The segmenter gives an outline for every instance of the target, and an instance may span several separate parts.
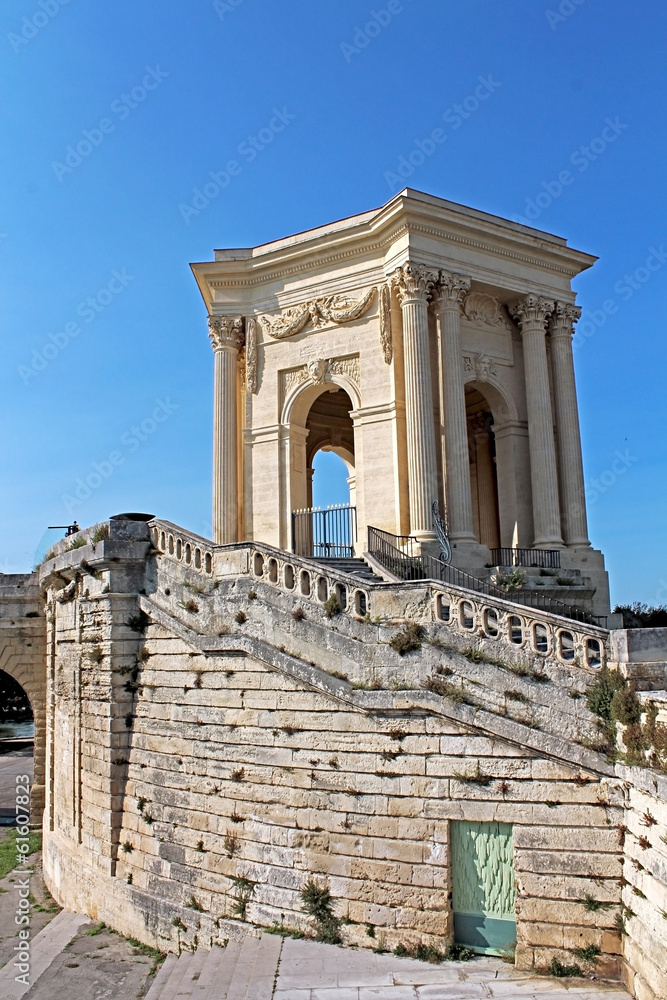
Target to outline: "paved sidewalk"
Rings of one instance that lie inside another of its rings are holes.
[[[409,959],[363,951],[354,951],[308,941],[285,939],[273,1000],[472,1000],[476,998],[498,998],[508,1000],[574,1000],[629,1000],[629,995],[620,985],[588,981],[583,979],[561,980],[524,973],[497,959],[481,957],[469,962],[450,962],[435,966]]]

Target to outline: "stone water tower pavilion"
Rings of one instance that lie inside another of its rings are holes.
[[[451,566],[483,580],[503,574],[503,567],[523,567],[525,590],[540,590],[540,596],[606,614],[610,606],[603,557],[588,540],[580,433],[572,351],[573,328],[580,314],[570,281],[596,261],[594,256],[569,248],[566,240],[407,188],[380,208],[254,248],[217,250],[214,261],[192,265],[207,308],[215,363],[213,510],[214,541],[224,544],[253,539],[306,556],[378,555],[378,545],[414,557],[440,555],[432,504],[437,500],[451,542]],[[313,458],[319,449],[333,450],[349,468],[350,511],[312,512]]]

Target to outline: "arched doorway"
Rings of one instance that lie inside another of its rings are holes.
[[[0,826],[9,825],[16,821],[16,800],[15,777],[20,774],[29,774],[33,779],[34,759],[34,717],[31,703],[24,688],[6,671],[0,669]]]
[[[291,479],[292,547],[297,554],[319,558],[346,558],[353,555],[356,541],[356,506],[354,425],[351,415],[353,401],[345,389],[335,383],[323,383],[305,390],[295,405],[290,423],[291,457]],[[344,464],[338,468],[339,494],[324,491],[325,502],[315,505],[313,501],[313,483],[316,472],[316,456],[327,453],[337,456]],[[347,486],[347,496],[341,499],[340,488],[343,475]],[[298,475],[300,468],[304,468],[305,476]],[[301,421],[294,420],[298,413]]]
[[[496,444],[494,432],[494,417],[486,397],[475,387],[467,385],[465,389],[466,411],[469,451],[471,492],[473,519],[473,528],[478,541],[491,549],[500,547],[500,528],[497,467],[496,462]]]

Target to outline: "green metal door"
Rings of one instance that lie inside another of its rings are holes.
[[[480,953],[491,954],[510,947],[516,942],[515,900],[516,894],[513,860],[512,825],[498,822],[450,821],[452,880],[452,897],[455,941]]]

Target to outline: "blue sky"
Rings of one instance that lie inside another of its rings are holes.
[[[3,154],[0,163],[1,399],[2,403],[0,572],[29,570],[48,524],[93,523],[121,510],[148,510],[206,535],[210,530],[212,356],[207,338],[205,309],[187,265],[211,258],[214,247],[250,246],[380,205],[399,189],[390,175],[435,128],[444,127],[448,136],[405,181],[409,186],[506,217],[525,217],[601,259],[574,283],[584,312],[576,356],[592,541],[606,553],[614,601],[667,602],[667,547],[664,528],[666,451],[664,299],[667,277],[664,165],[666,12],[656,3],[635,7],[621,0],[377,0],[216,0],[92,3],[81,0],[17,0],[0,13]],[[194,193],[233,159],[241,166],[205,206]],[[483,77],[490,95],[464,119],[456,111]],[[100,483],[82,502],[70,504],[78,482],[96,471]],[[278,112],[285,125],[269,142],[253,141]]]

